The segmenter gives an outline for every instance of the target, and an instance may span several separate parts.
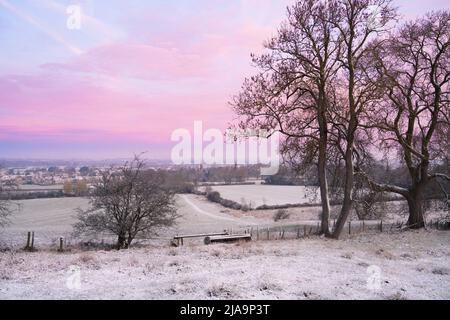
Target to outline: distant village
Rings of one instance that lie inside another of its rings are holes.
[[[26,195],[44,196],[63,196],[72,195],[80,196],[88,194],[93,182],[100,177],[102,168],[100,167],[94,167],[82,166],[78,167],[66,166],[51,166],[49,167],[26,167],[0,168],[0,181],[3,191],[7,190],[11,194],[17,198],[21,198]]]
[[[119,166],[125,162],[125,159],[117,159],[115,160],[93,161],[77,161],[73,160],[69,161],[59,160],[4,160],[0,161],[0,184],[3,188],[21,190],[56,190],[60,189],[68,192],[71,187],[76,190],[76,186],[86,185],[88,187],[101,176],[101,172],[105,170],[110,170],[115,166]],[[166,166],[166,162],[150,161],[149,164],[152,168]]]
[[[34,185],[45,186],[63,184],[68,181],[76,183],[78,181],[84,181],[92,179],[98,176],[100,173],[101,168],[93,168],[85,166],[81,167],[64,167],[53,166],[45,168],[28,167],[24,168],[4,168],[0,169],[0,178],[3,185]]]

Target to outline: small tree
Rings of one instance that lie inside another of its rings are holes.
[[[12,214],[11,203],[9,200],[5,200],[3,196],[5,192],[5,191],[2,185],[0,185],[0,227],[2,227],[6,226],[9,222],[9,216]]]
[[[172,226],[178,216],[174,204],[174,194],[164,187],[163,175],[159,171],[144,170],[144,162],[135,156],[135,159],[117,170],[110,169],[103,173],[100,181],[95,185],[95,189],[90,199],[91,208],[84,210],[78,209],[78,221],[74,226],[75,234],[91,234],[101,232],[110,232],[117,236],[117,249],[128,248],[134,239],[138,236],[147,236],[156,234],[157,229]]]
[[[65,181],[63,186],[63,190],[65,194],[71,194],[73,191],[73,185],[71,181],[67,180],[68,181]]]
[[[10,206],[8,202],[9,201],[1,200],[0,201],[0,227],[3,227],[9,223],[9,216],[11,213]]]
[[[84,196],[86,195],[88,191],[88,187],[86,181],[84,180],[78,180],[76,184],[75,192],[77,196]]]

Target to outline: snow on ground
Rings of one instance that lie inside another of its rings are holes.
[[[252,228],[262,230],[269,228],[277,230],[282,227],[296,234],[299,226],[302,230],[304,225],[316,227],[318,222],[320,207],[288,208],[289,218],[274,222],[273,217],[277,210],[252,210],[247,212],[225,208],[219,204],[208,201],[205,197],[192,194],[176,195],[176,201],[178,212],[181,216],[177,221],[176,225],[168,230],[162,231],[158,237],[165,241],[177,234],[183,234],[221,232],[226,229],[235,232],[243,232]],[[60,236],[64,237],[68,243],[75,243],[80,240],[72,237],[72,226],[76,221],[76,208],[88,208],[88,198],[54,198],[50,199],[39,199],[16,201],[13,206],[18,209],[11,217],[9,225],[0,231],[0,247],[24,247],[28,231],[35,231],[35,246],[42,247],[55,246]],[[404,221],[405,217],[398,216],[395,212],[395,208],[391,208],[388,215],[384,219],[385,224],[396,221]],[[110,236],[98,234],[96,241],[109,241]],[[380,221],[365,221],[366,227],[370,225],[375,228]],[[353,226],[356,230],[361,229],[361,221],[354,221]],[[92,239],[83,239],[84,242]],[[291,233],[287,238],[293,237]],[[331,208],[337,211],[338,208]]]
[[[30,253],[21,251],[0,253],[0,299],[450,299],[450,231],[420,231],[386,234],[365,234],[338,241],[315,237],[301,240],[255,241],[243,244],[221,244],[205,246],[199,243],[191,243],[182,247],[157,246],[118,251],[76,251],[61,253],[54,251],[41,251]]]
[[[258,185],[238,185],[216,186],[212,186],[213,191],[217,191],[221,194],[222,198],[232,200],[238,203],[242,203],[251,204],[252,207],[260,206],[265,204],[268,205],[296,204],[300,203],[304,204],[309,203],[319,203],[320,199],[318,189],[317,187],[270,185],[256,184]]]
[[[64,185],[60,184],[50,185],[38,185],[28,184],[18,185],[18,190],[62,190]]]
[[[11,217],[11,224],[0,233],[0,243],[16,250],[0,252],[0,299],[256,299],[432,299],[450,299],[450,233],[441,231],[424,231],[386,234],[368,232],[337,241],[313,237],[299,240],[254,241],[250,243],[204,246],[201,239],[185,241],[185,247],[170,248],[167,241],[176,234],[214,232],[230,229],[239,232],[249,228],[276,228],[299,223],[315,225],[319,208],[290,208],[291,218],[274,224],[272,217],[275,210],[252,211],[244,212],[225,208],[218,204],[207,201],[205,197],[190,194],[177,196],[178,213],[182,216],[175,227],[162,233],[158,239],[144,242],[147,246],[123,251],[81,251],[72,247],[70,252],[56,253],[55,241],[60,235],[70,237],[76,207],[88,207],[88,200],[83,198],[61,198],[18,201],[20,210]],[[31,253],[17,250],[24,245],[27,231],[35,231],[38,251]],[[380,270],[379,289],[369,290],[366,283],[373,283],[373,270]],[[73,288],[70,284],[76,274],[80,271],[81,286]]]
[[[25,244],[27,231],[35,231],[36,244],[50,243],[61,236],[69,238],[72,231],[72,226],[76,221],[76,208],[87,209],[89,200],[85,198],[75,197],[68,197],[66,198],[59,198],[37,199],[14,201],[12,205],[14,212],[9,219],[10,223],[5,229],[0,231],[0,241],[9,245]]]
[[[72,226],[76,221],[76,208],[88,208],[88,198],[67,198],[38,199],[15,201],[13,207],[17,209],[10,219],[10,224],[0,231],[0,245],[15,246],[25,246],[27,231],[35,231],[35,243],[38,247],[53,244],[61,236],[74,243],[76,239],[71,239]],[[174,227],[161,233],[163,238],[168,239],[177,234],[218,232],[226,229],[241,230],[258,225],[266,225],[272,223],[271,217],[259,219],[253,216],[243,216],[225,209],[218,204],[210,202],[203,197],[191,194],[176,196],[177,211],[181,216]]]

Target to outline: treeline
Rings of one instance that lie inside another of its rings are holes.
[[[199,185],[218,184],[223,184],[244,183],[249,179],[258,179],[260,176],[260,165],[250,165],[248,166],[234,166],[212,167],[203,168],[203,167],[192,168],[188,167],[181,167],[177,169],[165,170],[160,168],[159,170],[164,177],[165,185],[176,193],[193,193]]]
[[[42,191],[22,192],[24,191],[16,192],[6,191],[0,192],[0,200],[22,200],[35,199],[52,198],[73,197],[77,195],[67,194],[62,191],[64,190],[44,190]]]

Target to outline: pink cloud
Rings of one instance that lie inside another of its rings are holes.
[[[0,93],[4,98],[1,103],[0,111],[5,114],[0,120],[0,139],[20,139],[21,135],[25,137],[33,136],[42,139],[70,139],[80,141],[101,140],[112,136],[130,140],[169,142],[171,132],[175,129],[181,127],[191,127],[194,120],[203,120],[211,126],[223,128],[227,125],[223,115],[229,113],[226,93],[162,95],[148,95],[132,93],[125,91],[116,91],[87,82],[65,81],[63,76],[59,75],[59,85],[52,79],[37,76],[19,77],[13,76],[0,78]],[[216,118],[218,111],[222,115],[220,119]]]
[[[184,53],[175,48],[170,49],[141,44],[118,43],[96,47],[76,57],[67,63],[50,63],[42,65],[42,68],[53,71],[68,71],[100,74],[117,77],[132,77],[153,80],[161,80],[197,77],[203,77],[208,75],[210,70],[210,66],[204,56],[196,54]]]
[[[270,23],[258,23],[236,17],[235,6],[224,13],[210,5],[200,14],[168,18],[169,28],[149,27],[148,21],[158,22],[158,17],[151,18],[139,12],[140,18],[135,21],[128,14],[130,38],[111,43],[98,45],[58,63],[50,61],[42,65],[38,72],[26,74],[12,74],[0,76],[0,141],[25,141],[74,143],[133,143],[169,145],[171,132],[178,128],[192,129],[194,120],[204,120],[204,128],[225,129],[233,116],[227,102],[240,86],[243,76],[252,72],[249,56],[250,52],[260,50],[262,43],[273,33],[274,25]]]

